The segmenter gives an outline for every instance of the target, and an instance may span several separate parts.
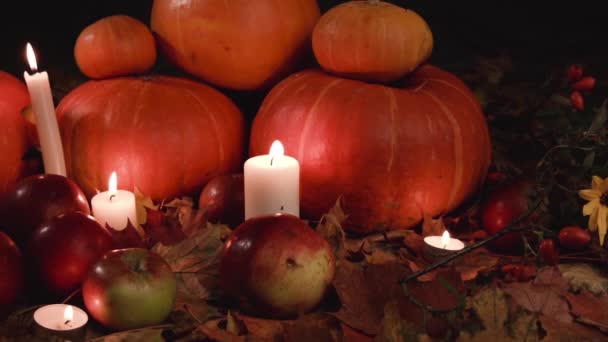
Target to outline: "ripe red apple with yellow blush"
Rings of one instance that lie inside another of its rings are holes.
[[[220,262],[220,282],[226,294],[241,303],[245,309],[249,308],[259,314],[279,318],[291,317],[308,312],[316,307],[323,299],[333,279],[335,271],[335,257],[329,243],[319,234],[296,216],[285,214],[276,214],[249,219],[239,226],[225,243]]]

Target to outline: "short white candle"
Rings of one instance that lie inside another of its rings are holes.
[[[457,239],[450,237],[449,233],[445,231],[442,236],[428,236],[424,238],[423,254],[424,258],[431,262],[434,262],[441,259],[449,256],[463,249],[465,246],[463,242]]]
[[[282,144],[277,139],[272,145],[268,155],[262,155],[253,157],[247,160],[244,165],[244,191],[245,219],[265,215],[279,213],[288,213],[299,217],[300,211],[299,204],[300,194],[299,163],[295,158],[284,155],[284,149]]]
[[[47,72],[37,72],[37,64],[35,55],[32,46],[28,43],[26,49],[27,59],[31,69],[34,74],[30,75],[24,71],[24,77],[31,99],[33,112],[36,118],[36,125],[41,149],[45,172],[48,174],[56,174],[66,176],[66,169],[61,138],[59,130]]]
[[[51,304],[38,308],[34,313],[34,321],[40,326],[49,330],[56,331],[66,331],[78,329],[86,325],[88,321],[88,315],[80,308],[65,304]]]
[[[91,204],[93,215],[98,222],[104,227],[109,226],[115,230],[124,230],[128,225],[129,220],[134,227],[137,225],[136,202],[134,193],[124,190],[117,190],[117,177],[116,172],[113,172],[110,178],[108,191],[98,193],[91,199]]]
[[[433,247],[445,250],[452,251],[456,251],[460,250],[464,248],[464,243],[457,239],[450,237],[449,232],[445,231],[442,236],[428,236],[424,238],[424,242],[429,245]]]

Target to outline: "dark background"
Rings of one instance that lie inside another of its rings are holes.
[[[574,62],[586,64],[595,69],[594,74],[600,79],[604,64],[608,64],[607,41],[608,13],[603,10],[602,1],[583,1],[558,3],[554,1],[452,1],[430,0],[408,1],[398,0],[393,2],[415,10],[427,20],[435,36],[435,47],[431,62],[455,71],[470,66],[476,56],[492,56],[502,54],[510,55],[516,62],[532,66],[540,70],[548,66]],[[12,8],[4,7],[0,10],[0,40],[2,48],[0,55],[0,68],[21,77],[24,69],[24,45],[30,40],[36,48],[41,69],[53,70],[52,66],[77,72],[72,51],[75,40],[81,30],[89,24],[102,17],[114,14],[128,14],[148,24],[152,0],[98,0],[94,1],[24,1],[12,2]],[[342,1],[338,0],[318,0],[323,11]]]

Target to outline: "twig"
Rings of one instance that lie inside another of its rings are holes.
[[[68,302],[75,296],[79,293],[81,292],[81,288],[79,288],[77,289],[71,293],[68,297],[63,300],[61,304],[64,304]]]
[[[485,245],[492,241],[510,233],[516,232],[520,232],[526,229],[527,227],[523,227],[517,226],[539,207],[542,202],[542,199],[538,199],[528,210],[513,221],[507,227],[491,236],[473,245],[467,247],[445,258],[440,260],[429,266],[416,272],[411,274],[400,280],[400,284],[404,284],[408,282],[432,271],[446,264],[459,257]]]

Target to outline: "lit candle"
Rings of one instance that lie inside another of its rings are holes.
[[[31,99],[33,112],[36,118],[36,125],[42,154],[45,172],[49,174],[56,174],[66,176],[66,170],[61,138],[59,130],[47,72],[37,72],[37,64],[35,55],[32,46],[28,43],[26,49],[27,58],[30,68],[34,74],[31,75],[24,71],[24,76]]]
[[[135,194],[129,191],[117,189],[117,176],[115,171],[110,176],[108,191],[98,193],[91,199],[91,204],[93,215],[98,222],[104,227],[109,226],[115,230],[121,230],[125,229],[130,221],[135,228],[137,223]]]
[[[465,246],[463,242],[455,238],[451,238],[448,231],[444,231],[443,236],[428,236],[424,238],[424,256],[427,260],[432,261],[448,256],[458,251],[462,250]]]
[[[39,334],[44,335],[50,335],[73,341],[79,341],[84,339],[86,333],[85,326],[88,321],[88,315],[80,308],[65,304],[52,304],[38,308],[34,313],[33,317]]]
[[[284,149],[282,144],[278,140],[273,142],[268,155],[262,155],[253,157],[247,160],[244,165],[244,187],[245,219],[257,216],[279,213],[286,213],[299,216],[299,163],[295,158],[284,155]]]

